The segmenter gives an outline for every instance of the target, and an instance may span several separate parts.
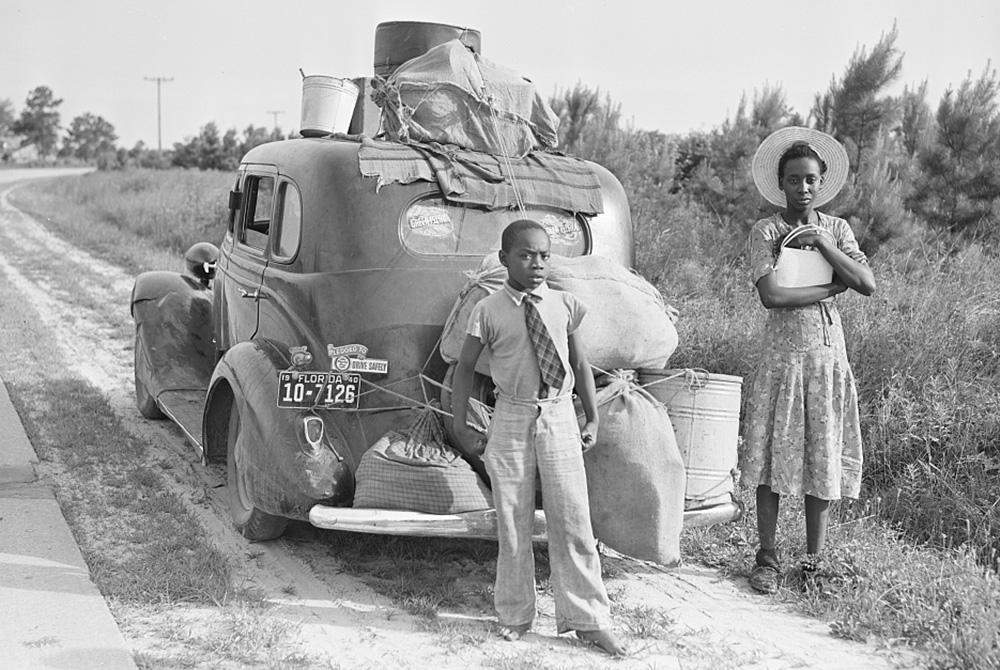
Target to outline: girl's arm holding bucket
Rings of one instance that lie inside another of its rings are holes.
[[[854,290],[866,296],[870,296],[875,292],[876,286],[874,275],[867,263],[857,261],[842,251],[836,241],[828,232],[815,228],[812,232],[808,231],[798,235],[789,245],[797,247],[810,246],[820,251],[833,268],[835,273],[835,279],[841,280],[846,287]]]
[[[806,306],[836,295],[846,290],[847,286],[835,275],[832,283],[808,287],[784,287],[778,285],[774,270],[776,258],[775,249],[777,245],[776,230],[764,220],[757,223],[751,231],[748,241],[748,251],[750,258],[751,269],[760,300],[763,306],[768,309],[801,307]]]
[[[756,284],[759,297],[763,306],[767,309],[801,307],[815,303],[843,292],[849,287],[835,273],[833,283],[808,287],[784,287],[778,285],[774,272],[769,272],[758,280]]]

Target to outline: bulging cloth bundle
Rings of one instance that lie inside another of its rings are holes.
[[[489,154],[520,158],[535,150],[556,147],[558,118],[530,82],[511,70],[493,63],[474,53],[456,39],[433,48],[423,55],[407,61],[387,78],[375,77],[372,98],[382,110],[380,134],[390,141],[451,144]]]

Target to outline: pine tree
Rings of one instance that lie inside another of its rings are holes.
[[[58,108],[62,103],[62,99],[55,99],[51,90],[45,86],[38,86],[30,93],[20,117],[12,126],[12,131],[27,137],[28,141],[34,143],[37,147],[40,155],[47,156],[52,154],[57,143],[60,118]]]
[[[926,102],[927,88],[926,78],[915,90],[905,86],[899,105],[901,110],[899,123],[895,129],[909,158],[914,158],[920,149],[924,148],[929,140],[931,120],[930,108]]]
[[[766,84],[760,92],[754,91],[752,108],[748,113],[746,96],[741,97],[735,114],[707,136],[704,142],[682,142],[679,154],[679,170],[675,177],[675,188],[695,197],[700,203],[727,224],[734,220],[747,229],[761,214],[761,203],[751,177],[750,163],[760,141],[776,129],[789,124],[793,116],[789,108],[782,87]]]
[[[869,54],[864,47],[859,48],[852,57],[840,82],[834,80],[825,94],[816,96],[811,114],[818,129],[831,133],[847,146],[851,155],[852,169],[855,174],[861,171],[866,151],[874,145],[877,136],[890,127],[897,113],[895,99],[884,95],[885,88],[898,78],[902,70],[902,57],[895,45],[897,30],[895,24],[891,31],[883,35]]]
[[[15,116],[12,104],[9,99],[0,99],[0,138],[6,136],[15,121]]]
[[[930,222],[954,232],[971,230],[985,223],[995,226],[1000,198],[1000,108],[997,103],[1000,84],[995,71],[987,68],[975,81],[970,73],[957,90],[947,89],[937,109],[934,143],[922,154],[920,162],[921,173],[910,204]]]

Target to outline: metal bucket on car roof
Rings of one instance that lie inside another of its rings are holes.
[[[437,23],[412,21],[392,21],[379,23],[376,27],[374,49],[374,69],[376,76],[387,77],[406,61],[424,54],[432,48],[458,38],[467,48],[478,54],[481,53],[481,32],[474,29]]]
[[[349,129],[359,91],[358,86],[349,80],[323,75],[303,75],[303,87],[300,126],[300,133],[305,137],[323,136],[335,132],[346,133]]]
[[[728,501],[733,491],[737,460],[742,377],[710,373],[704,370],[682,369],[641,369],[637,371],[639,385],[665,406],[672,422],[677,442],[686,470],[685,509],[695,509]]]

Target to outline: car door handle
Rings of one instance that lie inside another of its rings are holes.
[[[238,288],[239,293],[242,298],[257,300],[261,299],[267,296],[258,289],[255,289],[252,293],[247,291],[241,287]]]

